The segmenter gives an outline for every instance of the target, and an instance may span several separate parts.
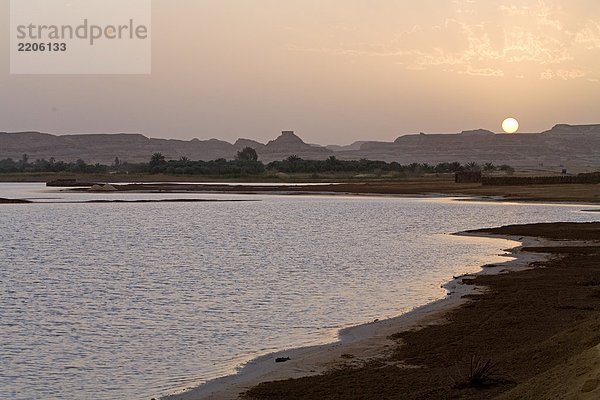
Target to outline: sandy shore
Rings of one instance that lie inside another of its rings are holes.
[[[511,250],[512,261],[484,267],[479,274],[457,278],[445,285],[449,293],[445,299],[426,305],[400,317],[350,328],[340,332],[340,340],[336,343],[320,346],[287,350],[261,357],[250,362],[238,374],[212,381],[188,392],[165,398],[171,400],[219,399],[236,399],[244,392],[248,398],[267,399],[292,398],[447,398],[433,388],[431,393],[415,384],[446,374],[445,385],[452,389],[460,379],[461,364],[467,356],[487,357],[495,362],[496,358],[485,351],[488,346],[483,338],[473,343],[472,354],[468,351],[452,355],[452,347],[446,349],[434,345],[445,337],[458,337],[461,341],[460,331],[468,338],[469,332],[483,329],[480,319],[466,319],[457,327],[454,316],[470,312],[480,304],[484,305],[490,315],[486,322],[494,326],[498,296],[494,283],[516,279],[515,285],[520,285],[518,277],[526,270],[537,273],[543,270],[537,267],[554,263],[558,254],[577,255],[573,250],[587,252],[599,250],[590,240],[599,240],[595,233],[582,230],[583,224],[568,224],[568,230],[561,230],[557,224],[521,227],[514,227],[465,233],[467,235],[500,237],[521,242],[522,245]],[[406,345],[405,335],[415,335],[415,343],[436,355],[435,359],[444,359],[443,366],[428,370],[424,365],[429,361],[425,351],[417,357],[419,363],[402,353]],[[472,398],[492,397],[512,389],[517,393],[524,393],[524,385],[517,385],[515,378],[500,377],[497,384],[491,384],[484,392],[476,391],[471,394]],[[440,333],[433,337],[425,334],[436,329],[449,330],[451,335]],[[515,316],[529,317],[518,309],[518,304],[513,304]],[[274,362],[277,357],[290,357],[290,361],[283,363]],[[462,396],[474,388],[455,389]],[[592,355],[579,354],[583,363]],[[488,340],[498,341],[492,330]],[[510,310],[510,305],[503,305],[500,310]],[[394,375],[394,379],[384,379],[389,374]],[[416,386],[419,390],[415,393],[409,394]],[[515,343],[503,343],[513,347]],[[578,309],[564,308],[573,312]],[[527,310],[531,315],[536,310]]]
[[[527,261],[529,268],[495,275],[481,274],[466,283],[488,289],[461,295],[463,301],[428,324],[419,324],[410,329],[401,326],[388,339],[393,343],[382,357],[359,366],[345,365],[340,360],[337,367],[319,375],[260,384],[244,394],[246,399],[446,399],[450,398],[473,399],[600,399],[600,262],[600,224],[557,223],[507,227],[480,231],[471,234],[511,235],[526,240],[518,254],[552,254],[549,258]],[[489,362],[491,367],[480,375],[469,372],[472,364],[482,366]],[[542,242],[529,242],[529,236],[544,238]]]
[[[281,182],[240,184],[239,182],[210,184],[200,183],[159,181],[170,177],[160,176],[149,176],[154,179],[134,184],[128,183],[114,185],[118,191],[144,193],[211,193],[244,194],[307,195],[368,195],[391,196],[439,196],[470,197],[500,201],[537,202],[558,202],[600,204],[600,185],[592,184],[500,186],[483,186],[479,184],[457,184],[451,176],[433,176],[392,180],[348,181],[314,184],[299,182],[288,184]],[[87,187],[71,189],[73,191],[89,191]],[[94,177],[90,176],[85,180],[92,181]],[[187,177],[192,180],[203,177]],[[100,177],[95,181],[102,182]],[[104,176],[104,180],[111,178]]]
[[[571,202],[595,204],[600,203],[600,185],[588,184],[501,186],[483,186],[479,184],[457,184],[451,178],[428,177],[423,178],[388,181],[344,182],[333,184],[297,184],[287,185],[283,183],[279,184],[212,184],[190,183],[183,184],[173,183],[153,183],[114,185],[120,191],[143,192],[152,192],[161,193],[168,192],[250,194],[303,195],[373,195],[396,196],[458,196],[485,198],[496,201],[549,202]],[[77,188],[73,191],[87,191],[87,188]]]

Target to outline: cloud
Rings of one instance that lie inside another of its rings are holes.
[[[583,12],[574,13],[567,6],[541,0],[515,2],[493,6],[489,4],[484,5],[468,0],[454,0],[455,14],[436,23],[425,24],[421,19],[409,29],[394,35],[389,39],[378,42],[359,42],[327,47],[294,47],[295,50],[330,53],[338,56],[388,58],[410,70],[438,69],[461,74],[492,77],[533,75],[545,79],[569,79],[592,78],[599,73],[594,66],[600,59],[600,24],[594,17]]]
[[[584,46],[586,50],[591,50],[600,49],[600,23],[593,21],[588,21],[586,25],[579,31],[575,35],[575,42]]]
[[[559,69],[555,70],[547,69],[540,74],[540,78],[544,80],[549,80],[557,78],[560,79],[565,80],[581,78],[588,76],[591,72],[589,70],[573,69],[568,70],[564,69]],[[593,78],[589,78],[588,80],[593,81],[598,81]]]

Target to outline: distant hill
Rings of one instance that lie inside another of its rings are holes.
[[[360,150],[361,146],[366,143],[368,142],[366,141],[357,141],[349,145],[343,145],[345,146],[339,145],[329,145],[325,147],[335,152],[340,151]]]
[[[285,131],[278,138],[267,143],[265,147],[259,151],[259,157],[264,160],[280,160],[288,157],[291,155],[295,155],[307,159],[324,159],[335,154],[334,152],[326,148],[307,144],[300,138],[291,131]]]
[[[474,130],[469,130],[463,131],[459,134],[461,135],[466,136],[490,136],[495,135],[495,133],[491,131],[483,129],[478,129]]]
[[[233,159],[238,151],[246,147],[254,148],[263,162],[284,159],[293,154],[306,159],[324,159],[333,156],[343,159],[368,159],[407,164],[415,162],[436,164],[442,162],[490,162],[515,166],[574,166],[596,168],[600,167],[600,125],[576,125],[558,124],[548,131],[540,133],[497,134],[483,129],[467,131],[456,134],[415,134],[399,136],[394,142],[361,141],[348,146],[330,146],[324,147],[307,144],[292,131],[285,131],[277,138],[265,144],[249,139],[240,139],[233,144],[218,139],[204,140],[194,139],[190,141],[147,138],[139,134],[86,134],[57,136],[38,132],[0,133],[0,159],[8,158],[19,159],[26,153],[31,160],[53,157],[57,160],[74,161],[80,158],[89,163],[111,164],[117,156],[121,161],[136,162],[146,162],[154,152],[161,152],[169,159],[177,159],[184,156],[194,160]]]
[[[600,168],[600,125],[567,125],[563,124],[543,133],[496,134],[485,130],[465,131],[458,134],[416,134],[400,136],[393,142],[366,142],[357,150],[336,152],[336,157],[343,159],[357,159],[364,158],[388,161],[396,161],[400,163],[424,162],[433,164],[452,161],[504,164],[515,166],[556,166],[557,165]]]
[[[147,162],[153,153],[160,152],[168,159],[178,159],[183,156],[193,160],[212,160],[220,158],[233,159],[239,151],[246,147],[251,147],[257,150],[261,160],[268,162],[285,158],[293,154],[306,159],[326,158],[334,153],[330,150],[320,147],[308,145],[292,132],[283,132],[281,136],[265,145],[251,139],[240,139],[234,144],[215,139],[207,140],[194,139],[190,141],[159,139],[151,139],[139,134],[88,134],[59,136],[36,132],[22,132],[18,133],[0,133],[0,159],[10,158],[19,159],[26,153],[31,160],[56,158],[56,160],[71,161],[82,159],[88,163],[110,164],[117,158],[132,163]]]
[[[248,139],[238,139],[234,144],[234,148],[238,151],[242,150],[247,147],[250,147],[257,151],[262,150],[265,146],[265,145],[261,143],[254,140]]]
[[[25,132],[21,133],[0,133],[0,159],[9,158],[20,159],[23,154],[27,154],[31,160],[54,157],[56,160],[71,161],[82,159],[88,163],[96,163],[111,164],[117,156],[121,161],[136,162],[146,162],[154,152],[161,152],[169,159],[185,156],[191,159],[201,159],[232,158],[234,153],[233,145],[227,142],[214,139],[205,141],[195,139],[191,141],[156,139],[151,139],[139,134],[89,134],[56,136],[49,134],[34,132]]]
[[[569,135],[576,134],[600,134],[600,124],[582,125],[557,124],[550,130],[543,133],[550,134],[565,134]]]

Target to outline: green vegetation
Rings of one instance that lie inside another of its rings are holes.
[[[16,161],[9,159],[0,160],[0,173],[28,173],[51,172],[91,173],[105,173],[109,171],[109,167],[101,164],[87,164],[82,160],[80,159],[74,162],[67,163],[62,161],[56,161],[53,157],[49,160],[42,159],[30,163],[27,155],[23,155],[22,160]]]
[[[265,164],[259,160],[255,149],[248,147],[237,153],[235,160],[218,159],[211,161],[193,161],[185,157],[175,160],[169,160],[161,153],[152,154],[148,163],[132,164],[120,161],[117,157],[112,165],[86,164],[82,159],[69,163],[52,159],[48,160],[43,159],[31,162],[26,154],[18,162],[11,159],[0,160],[0,174],[30,173],[115,174],[141,174],[179,176],[215,176],[236,177],[253,176],[274,177],[278,174],[297,175],[303,174],[314,179],[333,176],[349,178],[392,177],[406,177],[421,176],[429,174],[454,173],[464,171],[478,171],[513,170],[508,166],[495,167],[491,162],[481,166],[475,163],[461,164],[457,162],[432,165],[425,163],[416,163],[405,165],[394,162],[388,163],[383,161],[361,160],[340,160],[333,156],[325,160],[305,160],[296,156],[291,156],[286,159]]]
[[[362,174],[369,174],[380,175],[393,172],[402,174],[421,175],[431,173],[448,173],[461,171],[468,168],[457,162],[451,163],[442,163],[435,166],[427,164],[414,163],[409,165],[402,165],[396,162],[373,161],[364,159],[358,160],[340,160],[335,157],[330,157],[326,160],[304,160],[296,156],[290,156],[286,160],[270,162],[266,167],[269,170],[286,173],[325,173],[348,172]]]
[[[212,161],[192,161],[185,157],[175,160],[166,161],[165,157],[160,153],[153,154],[148,164],[139,164],[140,168],[151,174],[182,175],[256,175],[264,172],[264,166],[262,163],[252,159],[253,155],[257,158],[255,150],[251,149],[254,153],[244,150],[238,153],[236,160],[230,161],[223,159],[219,159]]]
[[[258,154],[253,148],[247,147],[241,151],[237,153],[236,160],[241,161],[251,161],[255,162],[258,161]]]

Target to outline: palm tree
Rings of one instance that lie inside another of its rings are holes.
[[[165,163],[166,162],[165,157],[162,153],[158,152],[152,155],[150,162],[150,166],[153,167],[158,166]]]
[[[485,163],[483,169],[486,171],[494,171],[496,169],[493,163],[491,162],[487,162],[489,163]]]
[[[468,171],[480,171],[480,166],[475,162],[469,162],[471,163],[467,163],[465,166]]]

